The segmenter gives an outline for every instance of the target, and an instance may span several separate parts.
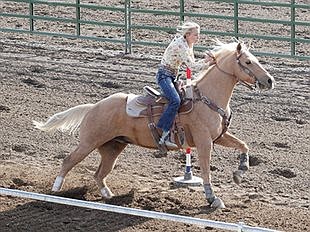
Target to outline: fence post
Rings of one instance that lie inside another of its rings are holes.
[[[296,20],[295,15],[295,0],[291,0],[291,42],[290,40],[291,46],[291,56],[295,56],[296,54],[296,49],[295,44],[296,46],[295,37],[295,18]]]
[[[239,27],[239,23],[238,19],[239,15],[238,13],[239,3],[238,5],[239,0],[234,0],[234,33],[236,38],[238,39]]]
[[[80,0],[76,0],[76,32],[77,36],[80,36]]]
[[[180,1],[180,22],[183,23],[185,19],[184,16],[185,7],[184,6],[184,0],[180,0],[179,3]]]
[[[131,53],[131,46],[132,46],[131,42],[132,38],[131,33],[131,4],[131,0],[125,0],[125,52],[126,54]]]
[[[34,30],[34,22],[33,18],[34,14],[33,4],[33,0],[30,0],[29,3],[29,29],[32,33]]]

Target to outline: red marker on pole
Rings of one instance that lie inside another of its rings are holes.
[[[186,83],[185,94],[187,99],[193,99],[193,93],[191,79],[191,71],[187,66],[186,73]]]
[[[186,75],[187,81],[190,80],[191,80],[191,70],[187,67],[186,71]]]

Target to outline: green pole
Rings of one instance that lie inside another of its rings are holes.
[[[34,1],[30,0],[29,3],[29,28],[32,33],[34,30],[34,22],[33,17],[34,15],[33,2]]]
[[[185,19],[184,16],[185,7],[184,4],[184,0],[180,0],[180,22],[183,23]]]
[[[131,53],[131,49],[132,45],[131,42],[132,38],[131,31],[131,9],[130,11],[131,4],[131,0],[125,0],[125,52],[126,54]]]
[[[234,33],[236,38],[238,39],[239,28],[239,24],[238,17],[239,16],[238,11],[239,6],[238,3],[239,0],[234,0]]]
[[[296,32],[295,29],[296,29],[295,26],[295,11],[296,13],[295,8],[295,0],[291,0],[291,55],[292,57],[296,55],[296,50],[295,33]]]
[[[76,0],[76,35],[79,36],[80,36],[81,31],[80,28],[80,0]]]

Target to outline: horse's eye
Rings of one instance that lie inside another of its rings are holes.
[[[248,65],[252,63],[250,60],[247,60],[245,63]]]

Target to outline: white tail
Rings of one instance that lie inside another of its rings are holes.
[[[45,123],[41,122],[33,121],[33,123],[35,127],[43,131],[50,132],[52,132],[56,130],[67,131],[71,134],[75,132],[77,130],[81,123],[83,119],[88,112],[94,105],[95,104],[86,104],[82,105],[79,105],[71,108],[65,111],[57,113],[50,117]]]

